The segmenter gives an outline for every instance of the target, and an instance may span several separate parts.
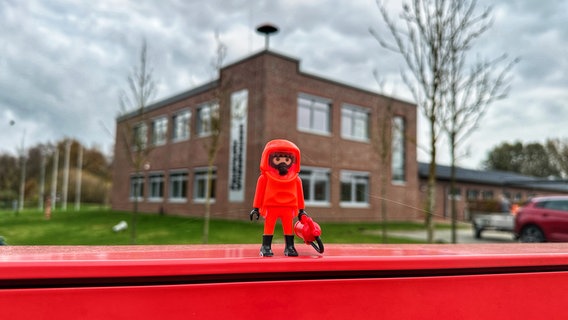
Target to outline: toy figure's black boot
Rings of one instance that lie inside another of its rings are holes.
[[[260,256],[270,257],[273,256],[273,253],[271,249],[271,245],[273,237],[273,235],[263,235],[262,244],[260,251]]]
[[[298,254],[294,246],[294,235],[285,235],[285,248],[284,252],[285,256],[298,256]]]

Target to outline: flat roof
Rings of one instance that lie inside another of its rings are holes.
[[[506,187],[514,187],[563,192],[568,192],[568,180],[553,180],[523,175],[517,173],[493,170],[478,170],[456,167],[456,181],[459,182],[483,184]],[[451,166],[441,165],[436,165],[436,180],[449,181],[451,177]],[[418,162],[419,177],[424,179],[428,177],[429,171],[429,163]]]

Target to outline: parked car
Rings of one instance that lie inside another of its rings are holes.
[[[506,232],[511,233],[514,231],[515,217],[512,212],[494,212],[490,213],[477,213],[473,215],[472,222],[474,237],[477,239],[481,239],[483,230],[492,230]]]
[[[520,208],[516,215],[515,224],[515,233],[521,242],[568,242],[568,196],[549,196],[547,197],[535,197],[528,201],[527,204]]]

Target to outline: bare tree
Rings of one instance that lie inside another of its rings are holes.
[[[221,133],[222,123],[221,108],[226,104],[227,94],[228,79],[222,79],[221,74],[222,65],[227,53],[227,49],[226,45],[222,43],[216,31],[215,38],[217,45],[215,58],[212,64],[218,79],[218,85],[215,91],[215,102],[211,107],[209,122],[209,128],[210,136],[204,146],[207,153],[207,171],[205,191],[205,204],[204,221],[202,242],[205,244],[209,241],[210,222],[211,214],[211,197],[213,177],[215,166],[215,162],[217,154],[221,146]]]
[[[425,218],[428,242],[432,242],[434,238],[433,214],[435,206],[435,195],[437,144],[440,132],[438,116],[442,103],[445,73],[445,66],[449,58],[447,47],[448,30],[448,17],[452,14],[448,9],[450,0],[414,0],[407,4],[403,4],[401,17],[404,27],[399,27],[389,15],[385,5],[381,1],[377,0],[381,17],[390,32],[392,40],[386,40],[380,33],[371,28],[370,31],[382,47],[401,55],[405,61],[408,71],[402,73],[403,81],[411,92],[417,104],[429,122],[430,140],[430,157],[427,204]]]
[[[479,60],[473,64],[468,64],[468,54],[473,46],[473,42],[489,29],[492,23],[491,18],[491,8],[487,8],[479,14],[476,14],[476,0],[466,0],[464,1],[450,1],[448,9],[451,14],[448,17],[448,25],[450,32],[447,43],[449,55],[449,61],[446,65],[447,70],[446,74],[443,106],[439,118],[441,127],[448,134],[451,160],[451,173],[450,188],[451,202],[452,244],[457,242],[456,226],[457,222],[456,200],[455,194],[456,190],[455,183],[457,152],[459,146],[478,126],[489,105],[496,100],[505,98],[509,90],[510,76],[511,67],[518,61],[517,58],[507,63],[507,55],[503,55],[492,61]],[[505,67],[501,67],[502,63],[506,63]]]
[[[416,102],[428,120],[430,132],[430,158],[426,215],[425,221],[428,231],[428,241],[432,243],[434,235],[433,219],[435,204],[436,166],[437,144],[442,130],[449,134],[453,171],[455,176],[455,158],[457,145],[476,128],[487,106],[496,100],[504,97],[508,91],[510,69],[517,62],[516,58],[499,71],[499,66],[508,59],[506,54],[492,61],[481,61],[474,64],[468,64],[467,58],[473,44],[491,25],[491,9],[487,8],[477,15],[477,0],[452,1],[448,0],[413,0],[408,4],[403,4],[401,18],[405,27],[399,27],[390,17],[384,4],[377,0],[382,19],[387,26],[394,43],[387,41],[377,32],[371,29],[371,32],[383,47],[399,54],[404,58],[408,71],[402,73],[403,80],[413,95]],[[451,211],[455,227],[455,210]]]
[[[149,165],[147,161],[152,148],[148,143],[147,138],[146,109],[150,100],[156,93],[156,84],[152,74],[153,70],[149,66],[147,54],[147,41],[143,39],[139,56],[138,64],[134,66],[127,80],[129,91],[121,91],[120,96],[120,102],[121,110],[123,114],[134,111],[136,112],[135,118],[126,121],[121,133],[128,159],[135,172],[137,178],[143,175],[143,169]],[[131,243],[135,245],[137,236],[138,194],[140,186],[139,183],[134,195],[133,211],[131,223]]]
[[[379,158],[379,168],[386,168],[390,162],[388,157],[392,155],[392,138],[388,130],[393,127],[392,119],[393,113],[392,109],[393,103],[393,98],[385,98],[388,99],[386,106],[377,106],[377,117],[379,124],[378,126],[372,126],[377,131],[372,133],[372,141]],[[388,223],[387,197],[388,175],[384,169],[379,169],[380,175],[380,203],[381,231],[381,237],[382,243],[387,243],[388,238],[387,221]],[[374,76],[379,86],[381,94],[384,90],[384,81],[380,80],[376,69],[374,72]]]

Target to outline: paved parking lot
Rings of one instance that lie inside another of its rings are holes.
[[[468,228],[460,228],[458,231],[458,243],[512,243],[517,242],[514,238],[512,233],[493,231],[483,231],[481,239],[475,239],[472,230]],[[411,231],[389,232],[389,234],[394,236],[426,241],[427,237],[426,231],[419,230],[421,231]],[[445,229],[443,230],[436,230],[434,237],[436,243],[451,243],[451,229]]]

